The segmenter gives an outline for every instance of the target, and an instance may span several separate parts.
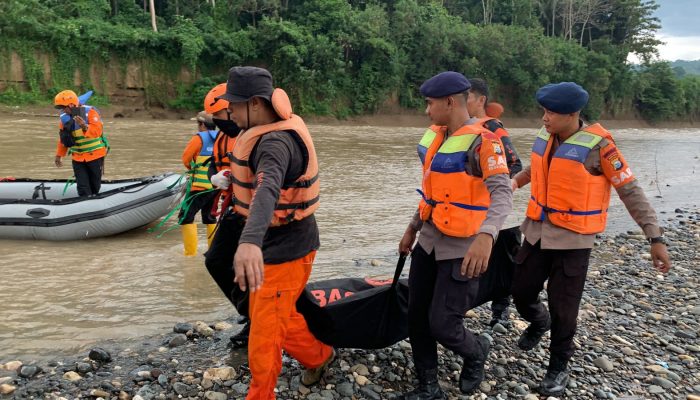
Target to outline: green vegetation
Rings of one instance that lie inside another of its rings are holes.
[[[671,66],[676,76],[681,77],[688,75],[700,75],[700,60],[689,61],[683,60],[677,60],[670,63]]]
[[[5,0],[0,3],[0,54],[16,53],[21,57],[27,84],[22,90],[12,86],[0,94],[0,103],[44,102],[60,89],[72,86],[76,69],[83,79],[81,90],[96,86],[89,78],[91,70],[104,71],[107,64],[125,66],[132,61],[140,62],[148,104],[199,110],[204,93],[223,80],[230,65],[260,65],[271,70],[278,86],[287,89],[298,113],[343,116],[375,112],[388,104],[417,109],[424,103],[417,90],[423,80],[443,70],[462,71],[468,76],[483,77],[490,82],[495,99],[516,113],[535,112],[534,91],[543,84],[559,81],[579,81],[592,95],[584,114],[595,120],[604,112],[611,116],[636,113],[652,121],[700,118],[700,77],[687,75],[680,77],[668,63],[654,61],[658,42],[653,35],[660,23],[651,14],[658,7],[653,0],[405,0],[155,0],[154,10],[149,10],[147,0]],[[645,62],[641,68],[632,69],[626,60],[632,52]],[[183,68],[195,73],[194,83],[183,82],[178,77]],[[45,76],[39,56],[49,57],[50,77]],[[0,77],[10,61],[0,57]]]

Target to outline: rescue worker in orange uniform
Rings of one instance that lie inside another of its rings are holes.
[[[61,159],[70,151],[78,194],[82,197],[93,196],[99,193],[104,166],[104,159],[108,151],[106,142],[103,136],[103,123],[98,111],[93,107],[85,105],[81,105],[77,94],[69,89],[60,92],[55,96],[54,103],[55,108],[62,111],[59,124],[59,138],[56,149],[55,164],[58,168],[63,165]]]
[[[502,142],[510,176],[511,177],[522,170],[522,163],[515,148],[510,139],[508,131],[504,128],[503,124],[498,118],[502,112],[502,107],[494,103],[489,103],[489,98],[490,94],[488,85],[485,80],[477,78],[471,78],[469,81],[471,86],[467,102],[467,108],[471,117],[469,123],[473,124],[477,123],[497,135]],[[505,296],[493,301],[491,305],[492,314],[492,318],[489,324],[492,327],[499,323],[506,328],[510,326],[509,313],[510,296]],[[520,234],[517,228],[502,230],[499,235],[516,235],[517,238],[514,237],[514,243],[521,243]],[[499,110],[495,112],[491,110]]]
[[[318,164],[313,142],[306,126],[300,117],[293,115],[287,94],[281,89],[273,89],[272,77],[267,70],[255,67],[233,67],[229,72],[226,93],[219,98],[228,101],[232,120],[243,130],[239,135],[234,146],[231,165],[234,211],[246,219],[234,258],[235,280],[242,290],[250,291],[249,307],[251,326],[248,348],[249,365],[252,378],[246,399],[275,399],[274,391],[281,368],[283,349],[307,368],[301,378],[301,383],[308,386],[319,381],[335,355],[333,349],[314,338],[310,332],[302,315],[297,312],[295,304],[301,294],[310,275],[314,258],[320,243],[318,228],[314,215],[319,198]]]
[[[211,89],[204,98],[204,112],[211,114],[214,123],[219,129],[214,145],[212,160],[209,165],[209,173],[212,184],[219,192],[214,203],[218,205],[218,198],[222,199],[222,209],[220,218],[209,248],[205,254],[205,264],[208,271],[223,293],[236,308],[244,324],[243,328],[236,334],[230,338],[234,348],[247,346],[250,324],[248,317],[248,310],[247,293],[240,291],[237,285],[233,282],[234,276],[232,265],[239,238],[245,221],[243,217],[234,213],[230,202],[232,191],[230,187],[230,156],[240,129],[230,118],[229,105],[228,101],[216,98],[225,94],[226,85],[225,81]]]
[[[408,312],[409,334],[419,386],[402,398],[409,400],[429,400],[446,398],[438,383],[437,370],[437,342],[460,355],[464,361],[459,381],[460,391],[470,393],[476,389],[484,378],[484,366],[490,347],[489,340],[484,336],[477,337],[463,326],[464,313],[472,308],[479,289],[479,276],[487,270],[490,254],[496,237],[512,207],[512,193],[507,165],[501,141],[495,134],[478,125],[469,125],[470,116],[466,106],[470,83],[461,73],[449,71],[438,74],[424,82],[420,89],[427,102],[426,113],[434,124],[425,133],[418,146],[418,154],[423,167],[422,197],[419,208],[399,243],[399,253],[412,255],[409,277],[409,301]],[[411,251],[419,230],[418,242]]]
[[[590,254],[597,234],[604,232],[612,184],[632,217],[643,230],[650,243],[650,250],[653,266],[664,274],[670,269],[671,264],[664,240],[654,211],[609,132],[599,124],[587,125],[580,119],[580,110],[587,104],[588,94],[581,86],[571,81],[555,84],[549,84],[537,90],[536,99],[545,111],[542,118],[544,126],[538,133],[532,148],[531,164],[513,178],[513,190],[531,183],[531,195],[525,219],[520,227],[526,239],[515,260],[518,264],[513,281],[512,294],[517,310],[530,324],[518,340],[518,346],[526,351],[534,348],[547,330],[551,330],[549,367],[539,389],[545,396],[558,396],[565,391],[569,378],[567,365],[575,350],[573,341],[576,329],[579,306],[587,274]],[[549,311],[538,298],[546,280],[547,284]]]
[[[198,132],[191,138],[182,154],[182,162],[189,171],[191,188],[189,194],[184,200],[184,204],[180,211],[179,222],[181,226],[185,256],[196,256],[198,243],[197,232],[197,225],[193,222],[198,211],[201,215],[202,222],[207,228],[207,237],[211,237],[217,220],[210,214],[216,197],[216,192],[208,191],[213,188],[208,175],[208,165],[211,161],[217,132],[211,115],[202,110],[196,117]]]

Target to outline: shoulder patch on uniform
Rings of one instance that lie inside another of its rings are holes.
[[[614,153],[617,153],[617,149],[615,148],[609,150],[603,154],[603,157],[606,158],[610,155]]]
[[[621,160],[618,152],[617,149],[612,149],[604,154],[604,158],[609,162],[614,170],[620,170],[623,166],[623,164]]]
[[[501,148],[501,143],[497,141],[492,141],[492,144],[494,149],[494,153],[499,155],[503,153],[502,146]]]

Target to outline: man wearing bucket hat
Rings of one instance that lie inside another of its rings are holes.
[[[307,386],[318,382],[334,358],[333,349],[317,340],[310,332],[302,315],[297,312],[295,304],[309,278],[316,251],[320,245],[318,228],[313,214],[319,203],[318,163],[311,135],[301,118],[293,114],[287,95],[280,89],[273,89],[271,74],[265,69],[254,67],[232,67],[229,72],[226,93],[219,98],[229,102],[230,117],[242,130],[233,149],[231,168],[234,211],[246,219],[234,259],[235,280],[242,290],[250,291],[249,306],[251,325],[248,348],[249,362],[252,378],[247,399],[273,399],[278,376],[281,370],[283,349],[307,368],[300,379]]]
[[[609,132],[599,124],[585,125],[580,118],[580,111],[588,102],[588,93],[580,86],[572,81],[545,85],[536,92],[536,99],[543,109],[544,126],[538,133],[532,148],[531,164],[513,178],[513,190],[531,183],[531,195],[524,221],[520,227],[526,239],[516,258],[517,263],[512,290],[514,302],[520,315],[531,323],[518,340],[518,346],[526,351],[534,348],[547,330],[551,330],[549,367],[539,389],[545,396],[558,396],[565,391],[569,380],[567,365],[575,350],[573,339],[575,334],[579,307],[586,278],[590,254],[597,234],[605,230],[611,185],[615,188],[626,208],[649,240],[653,266],[665,274],[671,266],[665,243],[654,211]],[[549,311],[538,299],[546,280],[547,284]]]
[[[409,278],[409,334],[419,386],[403,397],[410,400],[426,400],[447,398],[437,382],[437,342],[463,357],[464,362],[459,381],[460,390],[466,394],[474,391],[484,378],[484,366],[490,347],[489,340],[483,336],[477,337],[463,326],[464,313],[471,308],[478,293],[479,277],[486,270],[494,241],[512,207],[512,194],[506,161],[501,142],[495,134],[478,125],[469,125],[470,116],[466,106],[470,83],[461,73],[448,71],[439,74],[425,81],[419,90],[427,102],[426,112],[434,125],[427,130],[418,146],[418,155],[423,166],[422,198],[418,210],[399,243],[399,251],[403,254],[413,251]],[[415,248],[411,250],[418,231],[420,235]]]

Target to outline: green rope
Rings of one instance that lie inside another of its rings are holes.
[[[103,132],[101,136],[101,139],[104,144],[106,148],[106,154],[109,154],[111,150],[111,145],[110,147],[109,141],[105,133]]]
[[[187,199],[192,187],[191,179],[188,179],[186,185],[186,190],[182,201],[167,214],[155,227],[147,229],[148,233],[153,233],[159,231],[165,224],[174,214],[182,208],[183,204]],[[188,170],[186,173],[182,174],[174,184],[169,187],[169,189],[173,187],[183,179],[190,171]],[[165,230],[156,236],[156,238],[160,238],[166,233],[178,226],[176,225]]]
[[[179,177],[174,183],[167,187],[168,191],[169,190],[176,186],[179,186],[183,178],[185,178],[185,177],[187,173],[184,173],[179,176]]]
[[[197,164],[191,163],[192,168],[180,176],[176,182],[169,186],[169,189],[176,185],[186,176],[188,177],[184,196],[182,201],[174,208],[154,227],[147,230],[150,233],[154,233],[161,229],[164,225],[177,211],[182,210],[182,217],[178,219],[178,223],[166,229],[155,237],[160,238],[166,233],[177,228],[182,222],[186,216],[192,204],[195,197],[217,190],[213,188],[200,191],[196,193],[192,194],[192,190],[194,173]]]
[[[65,196],[66,192],[70,185],[74,184],[75,182],[75,177],[73,176],[66,180],[66,183],[63,189],[62,196]]]

